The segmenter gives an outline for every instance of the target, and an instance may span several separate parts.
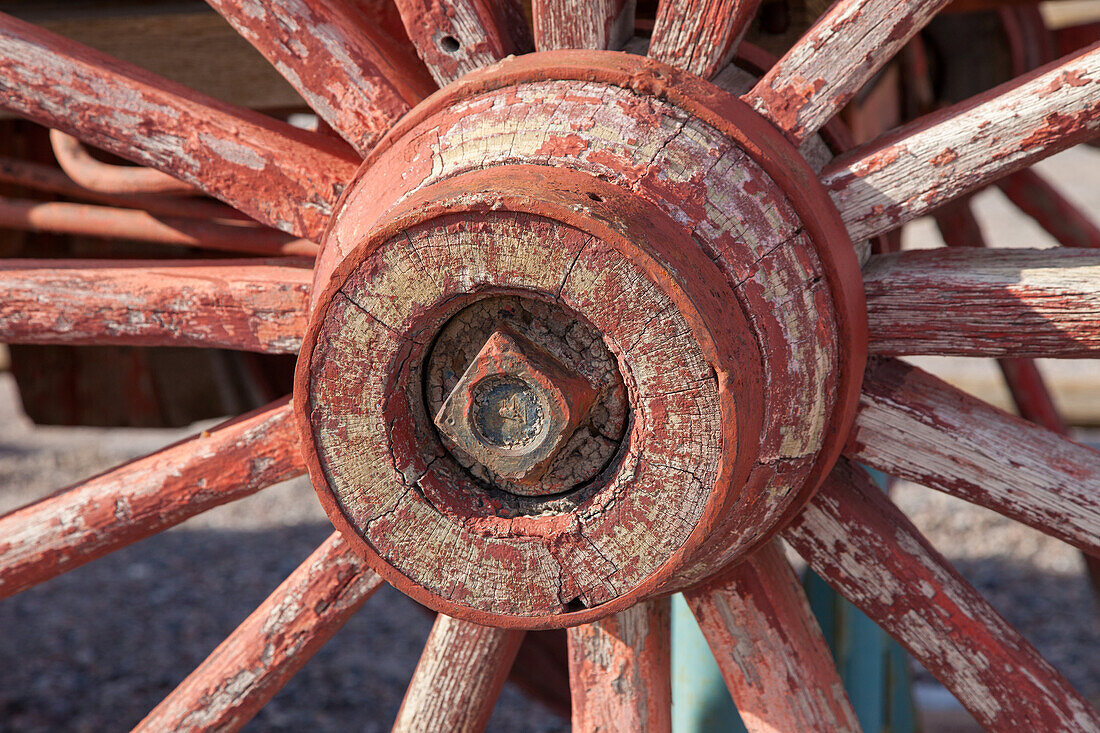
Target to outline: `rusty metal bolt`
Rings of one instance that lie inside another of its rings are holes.
[[[504,326],[499,326],[489,338],[443,403],[435,418],[436,426],[458,446],[496,474],[518,484],[530,486],[536,484],[586,416],[597,396],[597,389],[585,378],[572,372],[553,356],[523,336]]]

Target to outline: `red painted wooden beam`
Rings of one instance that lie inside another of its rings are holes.
[[[274,353],[297,353],[306,325],[312,271],[307,260],[162,260],[140,261],[98,260],[19,260],[0,260],[0,290],[6,294],[0,305],[0,340],[9,343],[118,344],[146,346],[204,346]]]
[[[286,399],[226,423],[150,455],[64,489],[52,495],[0,517],[0,597],[9,596],[170,527],[211,508],[244,497],[270,485],[304,473],[290,412]]]

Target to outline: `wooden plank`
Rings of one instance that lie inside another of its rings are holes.
[[[934,354],[1002,357],[1087,357],[1100,353],[1100,254],[1094,250],[967,249],[945,250],[917,250],[871,257],[864,270],[871,353],[890,355]]]
[[[338,532],[332,534],[224,641],[182,683],[135,727],[135,732],[156,733],[163,731],[236,731],[243,727],[286,683],[324,645],[384,582],[348,547]]]
[[[485,727],[524,636],[524,631],[486,627],[439,614],[428,639],[403,701],[393,728],[394,733],[447,731],[457,733],[480,731]]]
[[[535,46],[537,50],[574,49],[621,50],[634,35],[636,0],[588,0],[582,3],[575,0],[533,0],[531,4]]]
[[[1100,128],[1100,42],[1074,56],[1060,60],[965,101],[926,116],[886,136],[853,149],[833,160],[822,172],[822,180],[841,213],[853,240],[880,235],[931,211],[957,197],[1095,135]]]
[[[806,559],[811,568],[894,637],[966,707],[982,726],[991,731],[1100,731],[1100,715],[956,572],[861,469],[840,461],[817,494],[781,535]]]
[[[56,260],[19,260],[0,260],[0,291],[6,295],[0,306],[0,341],[11,343],[119,344],[149,346],[203,346],[275,353],[297,353],[306,326],[312,273],[308,260],[186,260],[182,261]]]
[[[844,452],[852,459],[893,475],[934,488],[998,512],[1087,550],[1100,551],[1100,453],[1055,433],[994,408],[914,366],[892,359],[876,361],[867,370],[854,429]]]
[[[316,244],[273,229],[214,221],[200,218],[154,215],[141,211],[104,206],[0,197],[0,226],[29,231],[47,232],[139,241],[268,256],[316,256],[318,249]]]
[[[533,49],[530,29],[517,0],[395,0],[409,37],[433,77],[440,86],[444,86],[471,71],[492,64],[508,55],[525,53]]]
[[[671,730],[670,625],[669,599],[665,598],[638,604],[624,611],[596,622],[568,629],[572,708],[573,731],[651,731],[658,733]]]
[[[304,3],[299,0],[261,0],[245,5],[235,0],[207,0],[210,4],[278,70],[302,96],[314,111],[361,154],[366,155],[394,122],[435,89],[434,82],[411,48],[386,35],[362,10],[357,3],[346,0]]]
[[[839,0],[809,29],[742,99],[775,123],[796,146],[820,129],[847,104],[872,76],[889,61],[949,0]]]
[[[660,0],[648,52],[648,56],[690,72],[708,80],[723,69],[732,59],[760,4],[760,0]]]
[[[268,225],[307,238],[319,240],[334,203],[358,165],[357,157],[338,139],[297,129],[254,112],[222,103],[6,15],[0,16],[0,105],[48,127],[57,128],[105,150],[172,175],[207,192]]]
[[[861,729],[823,636],[799,581],[777,542],[773,540],[720,580],[684,594],[706,637],[746,728],[753,733],[777,731],[857,731]]]
[[[0,517],[0,598],[7,597],[165,529],[216,506],[248,496],[260,489],[306,472],[297,448],[297,438],[290,408],[285,399],[75,485]]]
[[[1014,205],[1034,220],[1063,246],[1100,248],[1100,227],[1084,211],[1067,199],[1040,174],[1029,168],[1025,168],[997,181],[997,185]]]

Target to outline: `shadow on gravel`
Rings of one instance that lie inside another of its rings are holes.
[[[199,663],[333,530],[321,523],[252,532],[177,530],[153,537],[0,603],[0,731],[127,731]],[[388,586],[382,588],[250,724],[249,731],[389,731],[431,623],[431,617]],[[501,698],[489,729],[513,731],[565,731],[568,724],[509,685]]]

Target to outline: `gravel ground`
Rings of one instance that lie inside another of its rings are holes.
[[[298,479],[198,517],[185,524],[0,603],[0,731],[110,731],[130,728],[187,674],[331,532],[307,481]],[[918,486],[902,484],[895,488],[895,500],[948,558],[1084,695],[1100,700],[1100,608],[1090,591],[1078,553],[1064,544],[987,511]],[[381,590],[249,726],[253,731],[382,731],[392,722],[430,624],[429,617],[391,588]],[[0,374],[0,511],[6,511],[76,481],[188,435],[203,425],[186,431],[35,428],[22,416],[9,374]],[[509,686],[498,703],[490,731],[562,731],[568,723]],[[1080,202],[1100,211],[1100,196],[1098,152],[1077,149],[1041,165],[1091,198]],[[982,195],[979,212],[998,245],[1035,246],[1043,237],[990,193]],[[934,246],[937,238],[926,222],[918,222],[907,238],[908,246]],[[1100,377],[1096,362],[1077,362],[1078,367]],[[918,680],[934,693],[936,684],[918,670]]]

